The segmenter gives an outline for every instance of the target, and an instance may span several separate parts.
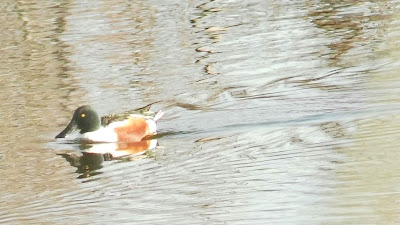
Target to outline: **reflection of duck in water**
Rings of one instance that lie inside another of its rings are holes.
[[[65,154],[58,154],[60,155],[64,158],[73,166],[78,168],[76,172],[80,174],[79,178],[85,178],[96,175],[102,173],[100,172],[96,172],[96,170],[103,168],[102,163],[105,161],[110,161],[110,159],[109,154],[100,154],[86,153],[84,152],[82,156],[79,156],[75,154],[63,153]]]
[[[85,144],[75,145],[77,152],[75,153],[65,153],[59,154],[69,162],[72,166],[77,167],[77,173],[82,174],[78,178],[85,178],[96,175],[102,173],[95,170],[101,169],[103,162],[117,159],[134,159],[148,150],[154,149],[157,145],[157,140],[153,139],[151,140],[143,140],[138,142],[124,143],[103,143]]]
[[[148,138],[156,134],[156,121],[162,117],[164,112],[160,111],[152,117],[149,111],[151,104],[144,107],[119,114],[105,116],[100,118],[94,110],[89,106],[82,106],[76,109],[74,113],[71,121],[65,129],[61,133],[56,136],[56,139],[71,141],[74,143],[79,143],[79,153],[83,156],[79,156],[73,153],[61,154],[71,165],[78,168],[78,173],[83,173],[82,177],[87,177],[93,174],[95,170],[102,168],[102,163],[119,157],[143,154],[146,150],[155,148],[157,145],[157,140]],[[79,133],[72,134],[75,130],[79,130]]]

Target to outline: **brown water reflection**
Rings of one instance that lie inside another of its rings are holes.
[[[323,35],[329,36],[334,41],[326,46],[331,49],[330,57],[332,66],[338,66],[347,67],[366,59],[362,58],[371,55],[351,50],[361,45],[369,45],[370,50],[377,47],[379,38],[383,38],[381,31],[390,23],[392,12],[386,1],[381,1],[375,5],[367,4],[362,4],[358,1],[321,1],[325,4],[314,5],[309,3],[310,10],[308,19],[310,19],[316,24],[318,28],[326,30]],[[357,54],[357,57],[349,58],[345,56]]]
[[[400,110],[397,71],[399,67],[398,1],[228,1],[109,1],[55,1],[48,2],[6,1],[0,3],[1,30],[0,55],[1,100],[0,167],[0,224],[86,224],[90,223],[113,224],[271,224],[343,224],[352,223],[399,224],[397,160],[397,115]],[[157,101],[152,110],[164,109],[166,117],[159,121],[161,146],[137,158],[146,148],[133,151],[116,151],[94,152],[78,149],[73,145],[55,143],[53,137],[70,120],[70,113],[79,105],[90,104],[102,115],[129,110]]]

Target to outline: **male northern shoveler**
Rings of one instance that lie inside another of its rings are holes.
[[[70,122],[64,130],[54,138],[68,138],[70,140],[78,140],[93,143],[100,142],[138,142],[144,139],[145,137],[156,134],[156,121],[162,117],[164,113],[161,110],[153,116],[146,116],[138,114],[133,114],[131,113],[148,112],[151,104],[147,105],[147,106],[134,110],[129,111],[119,114],[108,115],[100,118],[96,112],[88,105],[82,106],[76,109]],[[67,137],[67,135],[78,129],[81,131],[78,134]]]

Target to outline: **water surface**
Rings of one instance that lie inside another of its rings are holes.
[[[0,224],[6,224],[189,224],[396,224],[400,222],[399,207],[398,147],[400,119],[399,38],[399,1],[197,1],[83,1],[55,0],[46,2],[4,1],[0,3],[1,30],[0,55],[1,100],[0,113],[1,142],[0,157]],[[159,146],[140,155],[135,153],[121,158],[108,154],[90,154],[76,149],[74,145],[58,145],[52,138],[65,127],[77,106],[90,104],[102,115],[133,109],[154,102],[153,110],[163,109],[166,113],[159,123]]]

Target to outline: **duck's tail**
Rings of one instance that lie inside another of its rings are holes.
[[[159,120],[164,114],[165,113],[161,110],[157,112],[153,119],[155,121]]]
[[[157,128],[156,121],[160,119],[164,114],[164,113],[161,109],[160,111],[156,113],[156,115],[152,118],[147,119],[146,122],[148,124],[149,128],[149,133],[153,135],[157,133]]]

